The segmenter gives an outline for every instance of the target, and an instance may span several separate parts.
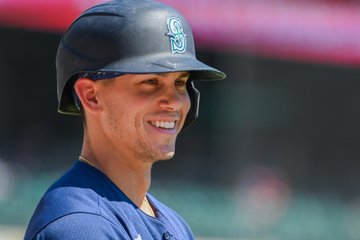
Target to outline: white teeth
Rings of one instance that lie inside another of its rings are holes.
[[[154,126],[159,128],[172,129],[175,127],[175,121],[168,122],[162,121],[153,121],[150,123]]]

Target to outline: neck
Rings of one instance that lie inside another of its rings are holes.
[[[135,205],[144,210],[144,203],[146,195],[151,183],[151,172],[152,162],[145,162],[128,155],[124,155],[116,149],[112,149],[111,145],[107,145],[95,140],[100,138],[94,137],[90,138],[85,131],[81,156],[88,160],[92,165],[106,175]],[[101,146],[100,148],[96,146]]]

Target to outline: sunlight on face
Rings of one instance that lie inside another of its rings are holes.
[[[104,130],[108,136],[109,141],[118,149],[134,155],[138,159],[152,162],[169,159],[174,156],[176,138],[182,127],[190,107],[190,99],[185,86],[190,74],[183,72],[175,72],[177,73],[155,74],[132,74],[122,76],[115,79],[110,82],[103,84],[104,88],[102,96],[104,100]]]

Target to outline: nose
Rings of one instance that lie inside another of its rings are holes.
[[[160,96],[159,105],[160,108],[164,110],[171,111],[177,111],[181,109],[184,105],[189,104],[190,101],[189,98],[187,91],[183,92],[179,91],[175,86],[167,86],[166,88],[165,86]]]

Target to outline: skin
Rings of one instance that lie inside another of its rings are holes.
[[[190,100],[186,88],[186,83],[189,77],[188,72],[176,72],[174,73],[152,74],[128,74],[112,79],[95,81],[84,78],[78,79],[74,86],[76,92],[82,104],[86,120],[84,127],[84,135],[81,155],[91,162],[93,166],[97,168],[110,178],[127,196],[131,200],[146,213],[152,215],[148,204],[144,201],[151,182],[151,167],[155,162],[172,158],[174,154],[176,138],[183,126],[185,119],[190,108]],[[175,127],[169,130],[161,129],[152,125],[157,121],[176,122]]]

